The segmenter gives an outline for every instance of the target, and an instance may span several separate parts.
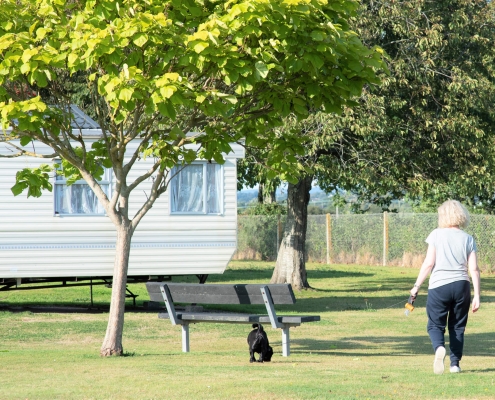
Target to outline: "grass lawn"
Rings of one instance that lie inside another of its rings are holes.
[[[495,301],[495,275],[482,274],[481,311],[471,314],[466,333],[465,355],[461,363],[462,373],[437,376],[432,373],[433,352],[426,331],[426,290],[422,290],[409,317],[404,316],[404,304],[418,271],[410,268],[308,264],[308,278],[313,289],[295,293],[298,300],[294,307],[280,307],[276,310],[283,315],[293,312],[322,316],[320,322],[306,324],[291,330],[291,357],[281,357],[281,332],[265,325],[275,355],[270,363],[250,364],[246,338],[250,329],[249,325],[211,324],[191,325],[191,353],[181,353],[181,330],[166,320],[158,320],[156,312],[145,311],[139,306],[148,299],[144,284],[129,286],[138,296],[136,309],[128,300],[124,336],[125,357],[100,358],[99,351],[105,333],[110,290],[103,287],[94,287],[94,308],[89,310],[89,287],[78,287],[0,293],[0,399],[459,399],[495,399]],[[209,283],[221,282],[252,283],[269,282],[274,263],[250,262],[232,262],[224,275],[209,277]],[[81,307],[69,312],[50,307],[63,305]],[[252,306],[252,311],[263,312],[262,308]]]

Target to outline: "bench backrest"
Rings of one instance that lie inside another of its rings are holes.
[[[264,300],[260,289],[264,286],[268,287],[274,304],[294,304],[296,301],[292,288],[290,284],[270,284],[266,285],[260,284],[190,284],[159,282],[147,282],[146,285],[151,301],[160,302],[164,302],[160,287],[164,284],[167,285],[174,303],[220,304],[264,304]]]

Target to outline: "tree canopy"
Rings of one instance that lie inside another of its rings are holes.
[[[46,102],[55,103],[65,100],[64,82],[83,70],[99,106],[96,112],[105,131],[121,142],[109,126],[115,126],[131,137],[149,135],[140,150],[145,155],[160,155],[162,169],[175,164],[181,155],[189,159],[195,154],[182,153],[173,145],[185,142],[184,133],[200,127],[206,134],[200,139],[202,146],[201,157],[220,160],[222,152],[229,152],[228,142],[242,138],[256,146],[274,139],[266,128],[277,124],[281,117],[291,112],[304,117],[312,107],[338,112],[354,95],[358,95],[366,82],[375,80],[372,66],[380,66],[380,52],[364,48],[355,34],[349,30],[345,18],[357,8],[354,2],[338,4],[314,1],[269,2],[265,1],[222,2],[184,1],[157,2],[151,1],[91,1],[66,4],[62,1],[25,1],[21,10],[16,2],[3,2],[1,37],[2,121],[5,127],[15,120],[14,131],[19,135],[43,141],[43,130],[58,135],[61,131],[59,121],[65,117],[59,108],[47,107]],[[45,90],[48,97],[18,98],[19,82]],[[297,147],[297,142],[288,143],[284,141],[273,164],[280,172],[289,169],[289,163],[282,161],[285,147]]]
[[[383,178],[368,181],[372,192],[378,180],[382,185],[398,189],[412,196],[434,197],[438,203],[450,197],[468,201],[492,198],[494,190],[492,172],[494,159],[495,113],[493,106],[495,99],[495,15],[493,3],[482,0],[456,1],[437,1],[415,0],[408,3],[364,1],[353,25],[368,45],[379,45],[387,52],[390,75],[383,77],[383,84],[374,88],[361,98],[360,106],[346,111],[338,123],[347,131],[360,132],[366,136],[361,149],[373,142],[377,157],[373,169],[381,174]]]

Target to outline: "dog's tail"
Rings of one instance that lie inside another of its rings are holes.
[[[259,328],[257,329],[261,331],[263,330],[263,326],[260,324],[252,324],[252,327],[256,329],[257,328]]]

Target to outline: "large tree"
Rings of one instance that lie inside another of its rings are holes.
[[[425,193],[429,188],[453,184],[458,192],[473,195],[486,187],[488,192],[494,192],[490,171],[493,161],[493,140],[495,136],[495,111],[492,105],[495,101],[495,49],[492,44],[495,40],[495,9],[493,3],[481,0],[443,1],[415,0],[402,5],[392,1],[381,2],[363,1],[360,16],[354,25],[368,45],[380,45],[389,55],[390,75],[377,90],[371,92],[363,107],[352,110],[353,116],[347,118],[347,127],[366,131],[369,115],[383,114],[385,125],[382,130],[373,132],[368,130],[372,137],[382,136],[386,144],[379,149],[385,157],[393,157],[396,165],[392,171],[395,177],[402,177],[401,183],[411,193]]]
[[[415,0],[406,3],[391,1],[363,1],[357,17],[351,22],[368,46],[380,46],[387,52],[390,74],[382,76],[382,84],[365,90],[356,107],[346,108],[342,115],[328,120],[325,135],[316,135],[305,146],[312,151],[300,159],[308,167],[302,172],[299,185],[289,185],[288,216],[294,215],[286,229],[282,246],[272,280],[276,282],[293,282],[300,287],[307,286],[304,258],[306,215],[305,209],[309,198],[309,183],[313,177],[328,191],[338,188],[353,190],[361,199],[385,204],[394,196],[408,195],[414,198],[434,197],[436,202],[449,198],[460,198],[472,202],[481,201],[485,206],[494,204],[494,182],[491,176],[494,162],[495,112],[493,105],[495,101],[495,16],[493,3],[482,0],[452,1],[437,1]],[[283,133],[292,137],[294,128],[303,134],[309,125],[297,121],[295,126]]]
[[[269,142],[272,149],[268,164],[272,172],[292,181],[296,175],[292,156],[303,151],[298,137],[290,142],[273,134],[272,128],[280,123],[280,118],[291,113],[303,118],[311,108],[338,113],[367,83],[376,81],[374,67],[381,64],[380,51],[367,49],[345,22],[358,6],[354,1],[330,2],[314,0],[235,0],[231,1],[175,0],[110,1],[106,0],[71,1],[53,0],[4,0],[0,8],[0,110],[5,139],[15,147],[16,155],[41,156],[26,146],[33,140],[53,148],[53,155],[62,158],[63,170],[69,181],[83,178],[95,193],[116,229],[117,238],[109,321],[101,355],[122,355],[125,291],[131,238],[139,223],[167,187],[170,168],[200,158],[223,162],[222,154],[230,152],[229,143],[241,141],[252,148],[265,148]],[[75,101],[74,90],[70,90],[74,77],[88,89],[92,109],[102,130],[102,138],[90,147],[82,135],[74,135],[71,128],[70,104]],[[42,170],[24,170],[14,191],[28,188],[30,195],[39,195],[48,186],[45,166]],[[129,195],[140,183],[152,179],[152,188],[146,200],[134,215],[129,214]],[[108,198],[98,181],[104,166],[112,168],[115,179],[114,192]],[[154,159],[152,167],[134,180],[128,177],[140,158]],[[129,143],[138,144],[135,151],[128,150]]]
[[[381,182],[380,185],[384,185],[384,178],[372,166],[375,160],[374,146],[370,141],[368,149],[358,149],[362,141],[367,139],[358,132],[347,132],[338,128],[337,117],[318,112],[301,121],[294,116],[290,116],[284,120],[284,124],[276,129],[278,135],[286,137],[300,137],[304,139],[305,154],[296,155],[299,166],[299,179],[297,183],[288,182],[287,193],[287,217],[275,268],[271,279],[271,283],[291,283],[297,290],[310,287],[307,277],[305,265],[305,253],[308,206],[310,198],[310,191],[315,180],[325,178],[328,184],[324,186],[328,191],[335,189],[353,189],[360,185],[367,187],[368,182]]]

